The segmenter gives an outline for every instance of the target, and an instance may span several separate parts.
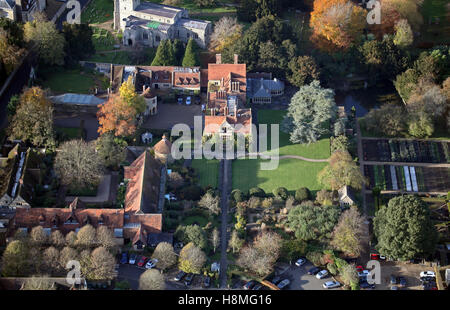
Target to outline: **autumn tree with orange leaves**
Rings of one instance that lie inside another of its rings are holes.
[[[119,93],[111,95],[106,103],[98,106],[99,110],[97,116],[100,125],[98,131],[101,135],[108,132],[113,132],[115,136],[129,136],[135,133],[137,126],[137,116],[144,111],[146,106],[145,99],[136,93],[135,88],[130,76],[127,81],[123,83],[119,90]]]
[[[366,22],[367,11],[356,5],[351,0],[314,0],[314,9],[311,14],[310,25],[313,31],[311,39],[316,46],[321,49],[330,52],[349,48],[351,44],[357,42],[360,38],[363,32]]]

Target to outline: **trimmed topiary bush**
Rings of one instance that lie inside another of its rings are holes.
[[[285,200],[287,199],[289,194],[287,189],[284,187],[279,187],[273,191],[274,196],[277,197],[281,198],[281,199]]]
[[[305,201],[306,200],[310,200],[311,194],[308,188],[304,187],[300,188],[295,192],[295,199],[299,202]]]
[[[246,200],[245,194],[240,190],[238,189],[236,189],[232,191],[231,194],[232,199],[237,203],[241,202],[245,200]]]

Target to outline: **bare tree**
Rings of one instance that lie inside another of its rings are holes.
[[[139,281],[139,289],[142,290],[164,290],[165,288],[165,284],[164,275],[158,272],[158,271],[154,269],[151,269],[146,271],[140,276]]]
[[[81,269],[81,273],[86,277],[89,275],[92,269],[91,251],[86,249],[86,250],[81,251],[79,255],[79,260]]]
[[[98,244],[113,252],[117,251],[117,245],[113,232],[108,227],[104,226],[100,226],[97,228],[96,235]]]
[[[172,245],[166,242],[162,242],[157,245],[157,246],[154,251],[152,257],[153,258],[158,260],[156,266],[163,271],[172,266],[176,264],[177,260],[177,257],[174,251],[174,249]]]
[[[73,140],[65,142],[61,145],[55,159],[55,169],[62,183],[71,187],[72,188],[85,188],[99,183],[103,173],[103,168],[101,159],[96,152],[94,143],[87,143],[82,140]]]
[[[269,257],[271,261],[275,262],[278,258],[280,254],[281,244],[282,246],[282,241],[281,237],[277,234],[273,232],[264,232],[259,234],[253,245],[258,251],[261,255]]]
[[[44,230],[42,226],[35,226],[37,227],[33,227],[31,233],[30,232],[30,237],[32,244],[38,246],[42,246],[46,244],[48,240],[48,237]]]
[[[66,245],[70,247],[75,247],[76,245],[77,239],[77,235],[74,231],[70,231],[65,237]]]
[[[214,30],[211,36],[210,45],[210,50],[217,52],[222,51],[226,47],[232,44],[242,36],[242,26],[237,22],[237,18],[227,17],[222,17],[216,24],[215,22]]]
[[[77,234],[77,240],[76,244],[81,247],[88,248],[95,246],[97,242],[96,237],[96,231],[94,227],[88,224],[87,224],[80,229]]]
[[[75,249],[66,246],[66,247],[63,248],[60,253],[59,260],[60,268],[63,270],[67,270],[67,268],[66,267],[68,262],[72,260],[78,260],[78,253]]]
[[[115,258],[108,250],[103,247],[99,247],[92,251],[91,256],[91,272],[86,276],[90,279],[95,280],[109,280],[115,278]]]
[[[214,196],[210,193],[206,193],[201,199],[199,202],[199,206],[206,209],[210,212],[210,214],[218,215],[220,212],[220,205],[219,197],[215,196]]]
[[[212,233],[211,240],[211,241],[213,248],[214,254],[220,243],[220,237],[219,230],[216,228],[215,227]]]
[[[45,272],[51,275],[55,275],[59,273],[61,269],[60,268],[59,260],[60,254],[59,250],[52,246],[48,248],[43,252],[43,266],[44,272]]]
[[[61,248],[65,245],[66,241],[64,237],[60,231],[59,230],[55,230],[55,231],[51,233],[50,240],[50,242],[54,247]]]

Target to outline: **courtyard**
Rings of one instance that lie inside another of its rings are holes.
[[[171,130],[174,125],[179,124],[187,124],[190,128],[194,128],[194,116],[202,116],[201,105],[193,105],[189,106],[173,104],[158,104],[158,110],[157,114],[149,117],[142,127],[148,129],[158,129]]]

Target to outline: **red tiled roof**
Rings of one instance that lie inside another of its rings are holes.
[[[204,134],[213,134],[217,132],[222,124],[226,121],[231,125],[237,125],[239,124],[243,126],[236,131],[237,132],[245,134],[251,134],[251,129],[252,121],[251,112],[248,110],[238,110],[237,112],[239,116],[237,118],[230,116],[205,116],[205,125]]]

